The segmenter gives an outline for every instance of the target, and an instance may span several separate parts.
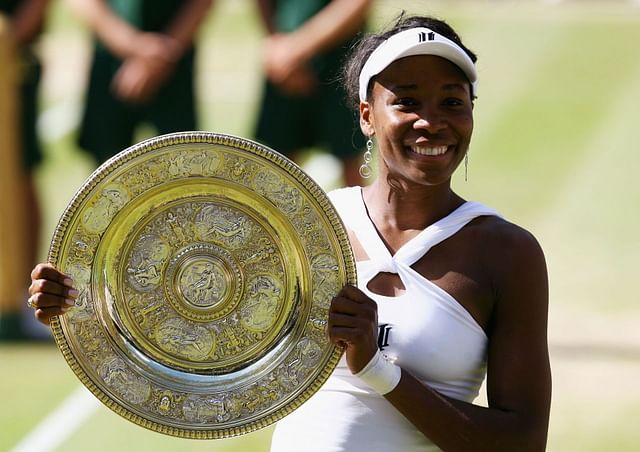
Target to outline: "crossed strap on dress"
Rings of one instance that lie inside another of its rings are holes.
[[[358,267],[360,280],[358,285],[366,286],[372,278],[381,272],[386,272],[398,274],[404,285],[409,286],[411,266],[423,256],[434,246],[453,235],[473,219],[482,216],[501,216],[498,212],[478,202],[466,202],[445,217],[429,226],[399,248],[393,256],[385,245],[368,215],[360,189],[357,187],[341,202],[337,206],[347,227],[352,230],[368,255],[370,260],[358,262]]]

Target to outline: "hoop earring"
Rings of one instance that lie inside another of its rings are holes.
[[[468,161],[469,159],[468,154],[468,150],[465,154],[465,159],[464,163],[465,169],[465,182],[469,181],[468,180]]]
[[[366,150],[363,155],[363,159],[364,163],[360,166],[359,170],[359,174],[365,179],[367,179],[371,176],[373,172],[370,166],[373,156],[372,157],[373,141],[369,137],[366,143]]]

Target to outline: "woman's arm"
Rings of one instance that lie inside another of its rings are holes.
[[[334,0],[308,20],[300,27],[289,34],[291,41],[296,43],[296,53],[300,59],[307,60],[320,53],[337,45],[355,35],[364,22],[372,3],[372,0]]]
[[[191,0],[185,3],[174,19],[162,33],[148,32],[136,28],[118,16],[109,6],[105,0],[68,0],[73,8],[94,32],[100,41],[115,55],[123,60],[130,57],[147,57],[162,58],[170,62],[175,62],[189,46],[213,1],[211,0]]]
[[[70,0],[98,37],[111,52],[123,60],[112,82],[112,90],[122,100],[133,103],[143,102],[151,98],[173,73],[174,66],[192,44],[195,35],[212,4],[212,0],[192,0],[185,2],[163,32],[150,32],[137,29],[115,14],[103,0]]]
[[[265,43],[265,69],[269,78],[276,84],[284,82],[287,78],[316,55],[337,45],[354,35],[362,25],[367,15],[372,2],[371,0],[333,0],[326,6],[297,29],[289,33],[282,33],[268,29],[274,28],[273,24],[265,21],[267,29],[272,33]]]
[[[482,407],[444,397],[403,370],[399,384],[384,397],[426,436],[442,449],[449,451],[488,451],[545,450],[550,406],[551,382],[547,342],[548,281],[544,256],[536,240],[528,232],[506,223],[497,234],[498,240],[490,240],[493,252],[491,262],[496,300],[489,333],[487,389],[489,408]],[[346,310],[341,306],[348,302],[342,299],[334,306],[340,316],[329,322],[329,326],[340,324],[340,329],[330,329],[331,338],[338,343],[346,343],[347,361],[353,374],[361,370],[376,350],[371,344],[376,335],[364,319],[374,320],[371,314],[356,313],[366,303],[350,293],[346,298],[356,298]],[[349,328],[344,323],[350,321]]]
[[[165,31],[168,36],[172,38],[177,50],[178,54],[173,56],[176,60],[190,47],[194,40],[195,36],[199,29],[213,3],[213,0],[191,0],[186,2],[173,21],[169,25]]]
[[[90,28],[101,42],[115,55],[122,59],[135,55],[138,51],[136,44],[139,31],[134,27],[121,18],[117,16],[104,0],[68,0],[69,4],[72,8]]]
[[[186,50],[191,47],[196,33],[206,16],[206,13],[211,6],[213,0],[190,0],[184,4],[163,33],[144,32],[138,34],[138,54],[126,58],[114,77],[112,84],[113,90],[120,99],[133,103],[139,103],[144,102],[151,98],[169,78],[173,72],[174,66],[180,59]]]
[[[10,21],[12,38],[14,43],[19,47],[27,45],[34,41],[41,31],[43,27],[44,20],[48,6],[49,0],[24,0],[12,16]]]
[[[276,33],[276,28],[274,18],[274,0],[258,0],[258,11],[261,19],[266,31],[270,35]]]

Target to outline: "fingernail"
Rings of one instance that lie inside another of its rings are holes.
[[[67,277],[63,280],[63,284],[69,287],[72,287],[74,282],[72,278],[68,277]]]
[[[69,299],[65,299],[65,303],[70,306],[76,305],[75,304],[75,300]],[[69,309],[67,308],[62,308],[65,309]]]
[[[68,292],[68,296],[75,298],[77,298],[79,293],[80,292],[76,289],[70,289]]]

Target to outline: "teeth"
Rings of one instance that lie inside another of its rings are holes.
[[[411,149],[415,153],[423,155],[435,156],[444,154],[447,151],[448,147],[446,146],[431,147],[425,146],[412,146]]]

